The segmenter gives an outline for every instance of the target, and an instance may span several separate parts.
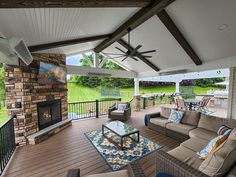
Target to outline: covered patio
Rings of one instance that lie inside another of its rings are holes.
[[[84,135],[84,133],[101,127],[103,123],[107,122],[107,116],[103,116],[98,119],[94,118],[86,120],[82,120],[74,121],[72,126],[57,134],[45,141],[35,146],[26,146],[17,148],[13,158],[4,176],[8,177],[19,176],[17,177],[34,176],[50,176],[65,177],[69,169],[76,168],[81,168],[81,175],[84,176],[91,174],[101,173],[111,171],[109,167],[93,146]],[[145,127],[143,123],[143,118],[146,113],[152,112],[158,110],[158,108],[151,108],[140,112],[134,112],[128,123],[133,125],[139,128],[144,136],[149,137],[152,141],[160,143],[163,145],[163,150],[169,150],[174,148],[180,143],[170,138],[168,138],[160,134],[157,134]],[[155,172],[155,152],[139,160],[141,166],[145,169],[145,173],[148,177],[154,176]]]
[[[100,0],[82,1],[68,1],[6,1],[0,2],[0,62],[5,64],[5,88],[8,113],[11,118],[0,128],[1,156],[1,163],[0,174],[7,177],[17,176],[62,176],[66,176],[69,169],[80,169],[81,176],[112,171],[107,161],[95,147],[85,133],[101,129],[104,124],[109,123],[110,107],[119,107],[120,100],[107,100],[105,104],[102,100],[91,100],[92,109],[88,108],[88,116],[82,111],[87,110],[85,103],[68,103],[68,93],[66,75],[71,75],[126,78],[134,79],[134,92],[133,99],[126,105],[131,105],[132,109],[131,115],[124,125],[139,131],[142,136],[155,145],[161,145],[164,153],[179,147],[182,141],[166,134],[167,125],[174,125],[169,119],[161,119],[163,127],[152,125],[152,119],[162,116],[159,112],[164,107],[169,110],[168,117],[175,106],[172,102],[157,104],[154,99],[152,106],[144,106],[144,100],[149,97],[158,98],[166,93],[153,93],[149,95],[141,95],[139,88],[140,81],[169,82],[175,83],[175,93],[169,93],[171,97],[180,94],[180,81],[191,79],[224,77],[228,78],[227,95],[227,106],[208,105],[212,114],[195,113],[198,117],[193,125],[183,123],[187,131],[182,138],[187,141],[193,138],[187,133],[198,128],[198,121],[205,116],[216,120],[215,126],[226,126],[223,122],[232,123],[230,128],[235,130],[234,123],[236,116],[236,98],[235,94],[236,82],[236,54],[235,50],[236,42],[235,33],[236,23],[234,19],[236,3],[232,0],[225,2],[218,0],[200,1],[188,0],[158,0],[112,1]],[[136,160],[147,177],[157,176],[157,155],[160,149],[156,149]],[[103,69],[103,65],[109,60],[120,66],[122,70]],[[89,66],[80,66],[77,55],[82,55],[87,61]],[[217,135],[215,127],[207,132],[211,138]],[[221,95],[210,93],[198,96],[211,96],[222,99]],[[204,174],[188,164],[187,169],[195,170],[196,174]],[[94,56],[92,62],[87,55],[88,51]],[[88,118],[80,121],[79,116]],[[188,151],[196,154],[194,150]],[[78,120],[73,120],[75,115]],[[154,130],[159,129],[164,133]],[[18,38],[18,44],[14,43]],[[75,61],[71,63],[69,58]],[[139,132],[138,138],[137,147],[139,142]],[[175,135],[172,130],[170,134]],[[179,131],[177,135],[182,136]],[[75,112],[80,109],[80,113]],[[234,169],[234,165],[230,169]]]

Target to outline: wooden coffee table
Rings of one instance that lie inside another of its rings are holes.
[[[106,130],[110,131],[115,134],[119,137],[120,137],[120,146],[123,150],[124,138],[130,138],[136,142],[139,143],[139,130],[134,127],[131,126],[131,125],[124,123],[120,121],[112,121],[107,123],[106,123],[102,125],[102,132],[103,136],[109,140],[109,141],[118,146],[118,143],[116,142],[111,138],[105,135],[105,130],[108,129]],[[135,135],[133,134],[137,134],[137,138],[133,138],[129,135]]]

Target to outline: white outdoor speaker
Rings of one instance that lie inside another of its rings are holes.
[[[12,37],[14,38],[6,39],[0,38],[0,62],[13,65],[17,65],[19,64],[18,59],[19,58],[27,65],[29,65],[33,60],[33,58],[25,43],[22,38],[16,37]]]

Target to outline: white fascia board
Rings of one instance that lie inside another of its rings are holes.
[[[210,70],[223,69],[232,67],[236,67],[236,56],[231,56],[231,57],[219,59],[217,59],[205,62],[201,65],[193,65],[195,64],[188,65],[184,65],[170,68],[161,70],[160,72],[155,72],[151,71],[138,73],[138,76],[139,78],[152,77],[158,76],[158,73],[163,72],[175,71],[180,70],[188,70],[188,72],[195,72],[206,71]]]
[[[87,76],[89,72],[90,73],[96,73],[105,74],[109,74],[112,76],[110,77],[127,78],[133,78],[137,77],[137,73],[129,71],[112,70],[106,69],[97,68],[93,68],[81,66],[75,66],[67,65],[67,74],[74,74],[78,75]]]
[[[210,78],[225,77],[229,77],[229,69],[220,69],[218,70],[212,70],[208,71],[194,72],[182,74],[177,74],[173,75],[163,76],[150,77],[139,79],[142,81],[148,81],[165,82],[181,82],[183,80],[201,79],[206,78]]]
[[[86,53],[89,52],[93,52],[93,49],[90,49],[86,50],[80,51],[73,53],[71,53],[66,55],[67,57],[72,56],[73,56]]]

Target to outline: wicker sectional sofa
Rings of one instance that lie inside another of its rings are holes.
[[[202,170],[201,166],[204,160],[202,160],[198,157],[197,152],[201,151],[209,142],[211,140],[217,136],[217,131],[221,125],[225,125],[232,128],[236,128],[236,120],[233,120],[216,117],[199,113],[200,112],[189,111],[185,111],[182,119],[180,124],[173,123],[168,122],[168,118],[171,112],[171,108],[162,107],[160,112],[146,115],[147,121],[147,126],[151,129],[159,132],[175,139],[181,142],[180,146],[168,152],[161,151],[157,152],[157,172],[163,172],[167,173],[173,177],[204,177],[211,176],[208,171]],[[220,175],[218,176],[236,177],[236,153],[234,153],[235,157],[234,165],[231,166],[224,175]]]

